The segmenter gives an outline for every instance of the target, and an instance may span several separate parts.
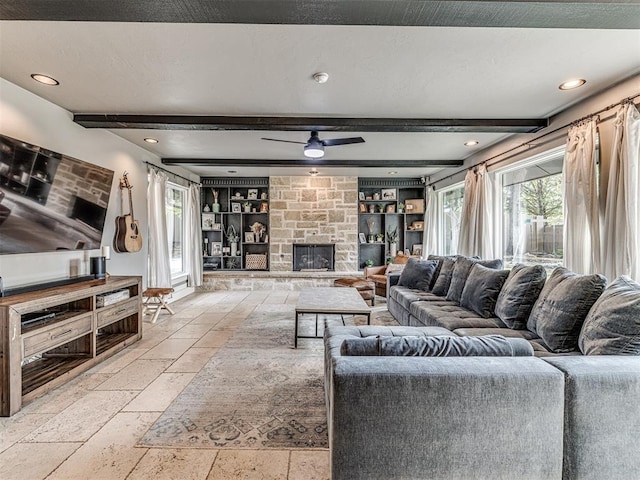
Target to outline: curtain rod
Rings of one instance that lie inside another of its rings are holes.
[[[150,167],[158,169],[163,171],[174,176],[182,179],[192,184],[198,185],[201,186],[202,184],[198,182],[196,182],[181,175],[175,173],[165,168],[158,166],[157,165],[147,161],[142,162],[146,164],[147,164],[148,168]]]
[[[531,144],[539,140],[571,126],[592,118],[623,104],[630,103],[635,99],[640,97],[640,93],[633,95],[625,98],[613,104],[607,106],[597,111],[554,129],[539,136],[491,157],[482,161],[434,181],[428,184],[428,187],[434,187],[436,183],[449,179],[467,170],[470,170],[484,164],[488,167],[497,165],[513,157],[512,156],[508,156],[497,161],[489,165],[488,162],[502,156],[510,153],[518,149]]]

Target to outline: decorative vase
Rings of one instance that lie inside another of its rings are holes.
[[[230,251],[231,256],[236,256],[237,254],[237,243],[234,242],[230,244]]]
[[[389,248],[389,254],[390,256],[395,258],[397,254],[397,244],[395,243],[390,243]]]
[[[374,243],[375,241],[375,236],[371,234],[367,236],[368,240],[368,243]]]
[[[213,204],[212,205],[212,211],[217,213],[220,212],[220,205],[219,203],[215,203]]]
[[[249,213],[251,212],[251,208],[250,206],[248,207],[244,207],[244,211],[245,213]]]
[[[205,204],[203,208],[203,212],[210,212],[210,208],[208,204]]]

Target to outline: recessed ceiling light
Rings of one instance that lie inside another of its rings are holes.
[[[319,173],[314,166],[308,173],[309,173],[309,175],[313,176],[317,176]]]
[[[235,170],[230,170],[226,172],[229,174],[235,174],[238,172]]]
[[[388,174],[391,175],[395,175],[399,172],[395,171],[389,171]]]
[[[568,90],[577,88],[585,84],[587,80],[583,79],[574,79],[561,83],[558,88],[561,90]]]
[[[475,146],[479,144],[480,143],[476,140],[471,140],[464,143],[464,145],[468,147]]]
[[[52,77],[42,74],[31,74],[31,78],[40,83],[51,86],[55,86],[59,85],[59,81],[58,81]]]
[[[148,143],[155,144],[159,142],[158,139],[153,138],[149,137],[145,137],[147,138],[144,138],[144,141]]]
[[[318,83],[322,84],[327,82],[329,78],[329,74],[325,72],[318,72],[313,74],[313,79]]]

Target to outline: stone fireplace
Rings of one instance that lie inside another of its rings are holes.
[[[335,247],[334,254],[335,272],[357,272],[358,247],[358,177],[292,177],[270,177],[270,268],[272,272],[291,272],[293,264],[293,244],[329,244]]]

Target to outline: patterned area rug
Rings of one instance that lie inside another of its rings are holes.
[[[328,448],[327,425],[323,385],[323,342],[319,339],[299,340],[299,349],[293,349],[294,305],[259,305],[234,334],[167,409],[138,443],[142,446],[150,447],[253,448],[276,448],[280,449],[309,448]],[[391,324],[395,323],[386,310],[372,314],[372,324]],[[313,334],[315,322],[311,316],[301,321],[301,334]],[[342,324],[337,316],[319,317],[321,327],[326,320],[329,325]]]

